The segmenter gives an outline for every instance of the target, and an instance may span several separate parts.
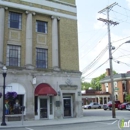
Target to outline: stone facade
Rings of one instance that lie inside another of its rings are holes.
[[[0,16],[3,20],[0,20],[0,30],[1,28],[0,41],[1,50],[0,57],[0,67],[6,65],[8,69],[6,80],[6,92],[11,91],[16,91],[18,95],[20,101],[20,105],[25,106],[24,114],[27,120],[36,119],[46,118],[48,119],[70,117],[78,117],[82,116],[82,101],[80,91],[81,93],[81,82],[80,80],[81,74],[79,70],[78,44],[77,27],[77,14],[76,9],[75,0],[63,0],[59,1],[39,0],[33,0],[31,3],[31,0],[0,0]],[[7,58],[10,52],[8,50],[8,45],[16,45],[20,47],[20,51],[19,66],[15,66],[7,65]],[[38,48],[47,50],[47,68],[37,68],[36,64],[37,56],[36,49]],[[11,28],[9,24],[9,12],[13,12],[21,14],[21,29]],[[38,95],[35,90],[41,83],[43,88],[39,91],[45,90],[46,84],[57,93],[54,95],[50,95],[47,93],[44,95]],[[36,32],[36,21],[43,21],[47,23],[47,33]],[[2,68],[0,71],[0,85],[3,85]],[[0,118],[2,114],[2,106],[0,106]],[[42,110],[45,103],[46,110]],[[2,104],[2,99],[0,99],[0,103]],[[1,86],[0,90],[2,93],[2,88]]]

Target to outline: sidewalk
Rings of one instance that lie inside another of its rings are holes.
[[[37,126],[41,126],[56,125],[70,124],[81,123],[85,123],[89,122],[87,123],[94,122],[110,121],[111,119],[111,121],[114,120],[112,121],[123,119],[123,117],[119,117],[113,118],[110,116],[105,117],[101,116],[101,117],[90,116],[88,117],[72,118],[58,119],[46,120],[42,120],[26,121],[21,122],[23,121],[14,121],[6,122],[7,126],[0,126],[0,129],[8,128],[12,128],[25,127]]]

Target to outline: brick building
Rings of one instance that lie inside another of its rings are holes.
[[[125,101],[126,94],[130,94],[130,74],[128,71],[127,73],[117,74],[113,75],[114,86],[114,90],[115,100],[119,100],[121,102],[125,102],[126,100]],[[112,93],[111,86],[110,73],[110,69],[106,69],[106,74],[107,74],[105,78],[101,80],[102,87],[102,91],[105,92],[109,92],[110,94]]]
[[[92,102],[96,102],[100,104],[106,104],[110,99],[110,93],[101,91],[99,91],[91,89],[92,90],[84,90],[84,92],[82,92],[82,105],[84,105],[88,104]]]
[[[18,100],[21,106],[25,106],[24,116],[28,119],[40,119],[44,118],[51,119],[56,118],[73,117],[77,117],[82,116],[82,110],[81,106],[82,102],[81,95],[81,82],[80,80],[81,74],[79,71],[78,44],[77,33],[77,13],[76,9],[75,0],[52,0],[54,1],[46,0],[0,0],[0,66],[2,70],[3,64],[7,66],[8,70],[6,78],[6,92],[17,92],[17,97],[12,101]],[[0,85],[2,86],[3,82],[2,71],[0,69]],[[0,105],[0,118],[2,115],[2,105]],[[2,92],[2,87],[0,87],[0,92]],[[13,110],[9,113],[13,115]],[[0,99],[0,103],[2,104],[2,99]]]

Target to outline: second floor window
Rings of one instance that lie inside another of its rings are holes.
[[[8,24],[9,28],[12,28],[21,29],[21,17],[22,15],[18,13],[13,12],[9,12]]]
[[[20,46],[12,45],[8,45],[7,48],[7,58],[6,65],[9,66],[16,66],[20,67]]]
[[[46,69],[47,67],[47,51],[48,53],[47,49],[37,48],[36,51],[36,67],[38,68],[42,68]]]
[[[47,34],[47,22],[40,21],[36,21],[36,32],[39,32]]]

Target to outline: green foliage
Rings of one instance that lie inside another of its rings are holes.
[[[106,76],[105,72],[104,74],[102,74],[98,77],[92,79],[91,81],[91,85],[93,89],[98,90],[100,91],[101,89],[101,85],[100,80],[104,78],[105,78],[105,74]]]
[[[88,87],[91,87],[96,90],[101,90],[101,87],[100,80],[104,78],[105,77],[105,73],[103,74],[102,74],[98,77],[92,79],[91,82],[92,83],[86,82],[82,82],[82,90],[86,90],[90,88]]]
[[[90,83],[86,82],[82,82],[82,90],[86,90],[92,85]]]
[[[101,86],[100,79],[101,81],[104,77],[105,79],[106,73],[106,72],[102,74],[98,77],[92,79],[91,82],[92,83],[84,82],[83,83],[84,78],[82,78],[82,90],[85,90],[89,88],[90,87],[94,89],[95,90],[101,90]],[[116,71],[113,71],[114,76],[116,73],[117,75]]]
[[[126,101],[129,102],[130,102],[130,94],[127,94],[125,98]]]

